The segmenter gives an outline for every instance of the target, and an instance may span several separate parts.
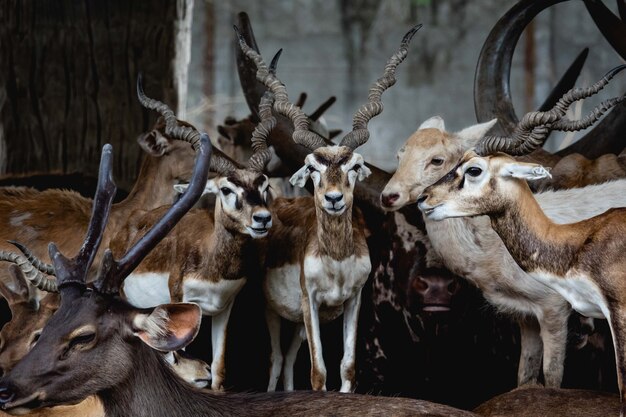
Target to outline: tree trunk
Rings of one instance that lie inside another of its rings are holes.
[[[128,187],[136,177],[140,152],[135,140],[140,133],[150,128],[156,117],[153,112],[145,111],[136,99],[135,86],[137,74],[143,73],[145,91],[150,96],[166,102],[175,111],[184,111],[186,88],[190,24],[193,0],[83,0],[4,0],[0,6],[0,174],[50,171],[96,173],[101,147],[106,142],[113,144],[115,156],[114,175],[119,186]]]

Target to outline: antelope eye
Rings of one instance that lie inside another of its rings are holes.
[[[466,170],[466,174],[467,174],[472,177],[477,177],[483,172],[481,168],[477,167],[471,167]]]
[[[444,160],[441,158],[436,158],[438,157],[431,159],[431,164],[435,166],[441,166],[443,164]]]
[[[225,196],[229,195],[232,191],[232,190],[226,187],[222,187],[220,190],[224,196]]]
[[[40,338],[41,334],[41,331],[39,331],[35,333],[31,342],[31,344],[35,344]]]
[[[361,164],[358,164],[354,165],[352,169],[355,171],[357,171],[361,169],[362,168]]]
[[[310,164],[307,168],[307,169],[309,173],[315,172],[318,170],[315,168],[311,165]]]
[[[85,333],[77,336],[70,340],[68,347],[68,349],[69,349],[92,342],[95,338],[96,334],[92,332],[90,333]]]

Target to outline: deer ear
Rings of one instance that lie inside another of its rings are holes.
[[[310,172],[308,168],[308,165],[305,165],[299,170],[295,173],[292,176],[289,181],[292,185],[300,187],[304,187],[310,175]]]
[[[160,131],[154,128],[153,130],[145,134],[138,137],[137,141],[141,148],[147,153],[153,156],[158,157],[163,155],[171,149],[171,143],[166,137],[162,135]]]
[[[526,180],[537,180],[545,178],[552,178],[549,169],[537,164],[530,163],[512,162],[504,165],[500,170],[499,175],[503,177],[509,177],[518,178]]]
[[[445,124],[443,119],[439,116],[433,116],[425,121],[419,126],[418,130],[428,129],[429,128],[433,128],[439,130],[443,132],[445,131]]]
[[[0,276],[3,278],[0,281],[0,293],[7,301],[9,305],[15,304],[21,302],[25,302],[30,300],[29,291],[29,285],[23,273],[16,264],[11,264],[9,267],[9,275],[4,274]]]
[[[178,303],[176,304],[166,304],[155,307],[150,313],[143,313],[139,312],[134,316],[133,321],[134,333],[145,343],[149,346],[157,350],[167,352],[178,350],[187,346],[196,336],[199,330],[201,321],[201,311],[198,305],[190,303]]]
[[[211,180],[208,180],[202,193],[202,195],[210,194],[214,194],[218,192],[217,182],[213,179],[209,179]],[[186,191],[189,186],[189,184],[176,184],[173,186],[174,190],[180,194],[182,194]]]
[[[466,128],[456,133],[456,136],[464,142],[467,148],[473,148],[477,144],[479,140],[483,138],[487,133],[497,122],[497,117],[487,122],[474,125]]]

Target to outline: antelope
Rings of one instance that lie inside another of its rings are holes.
[[[479,156],[471,151],[466,153],[457,167],[435,184],[426,188],[419,200],[419,208],[428,218],[436,221],[454,217],[487,215],[495,232],[499,235],[514,260],[527,274],[538,289],[550,288],[569,302],[576,311],[588,317],[606,318],[610,326],[616,353],[617,376],[620,393],[622,417],[626,409],[624,380],[626,374],[626,300],[623,295],[626,279],[623,256],[626,245],[626,208],[615,208],[582,221],[564,224],[557,224],[549,218],[535,199],[526,182],[548,177],[550,172],[539,164],[518,162],[506,155]],[[600,186],[587,186],[580,190],[596,199],[605,198],[604,189]]]
[[[261,267],[256,240],[266,236],[272,224],[272,217],[268,207],[269,181],[263,170],[271,156],[265,144],[266,137],[275,121],[271,115],[271,99],[267,95],[262,102],[262,120],[253,133],[253,146],[255,151],[249,159],[247,168],[239,168],[227,159],[214,154],[211,161],[211,170],[218,174],[206,183],[203,194],[210,193],[218,195],[213,213],[203,209],[192,209],[162,242],[142,262],[124,282],[122,290],[127,301],[136,307],[146,308],[169,302],[192,302],[200,305],[203,315],[212,316],[211,338],[213,350],[211,387],[215,390],[223,389],[223,382],[225,375],[225,352],[227,325],[235,298],[246,282],[248,277],[257,273]],[[129,223],[110,244],[114,253],[123,253],[128,246],[149,230],[169,207],[163,207],[151,211],[134,213]],[[151,99],[149,107],[174,120],[173,112],[164,104]],[[184,136],[196,140],[201,134],[194,129],[186,127]],[[188,185],[174,186],[182,194]],[[148,100],[140,89],[138,94],[144,102]]]
[[[562,379],[567,333],[567,321],[572,307],[556,292],[536,286],[533,279],[516,264],[489,225],[486,218],[452,219],[437,223],[425,217],[426,229],[433,248],[440,255],[445,266],[456,274],[469,280],[481,289],[486,299],[501,311],[513,314],[518,319],[521,333],[521,352],[518,373],[518,385],[536,383],[542,368],[546,387],[559,387]],[[492,136],[484,136],[495,121],[475,125],[455,134],[447,133],[441,118],[432,118],[424,122],[416,134],[399,153],[400,164],[398,170],[381,196],[382,206],[388,209],[395,209],[409,200],[389,194],[389,190],[399,183],[398,178],[412,179],[404,183],[411,188],[410,198],[414,199],[427,187],[443,176],[448,168],[455,165],[464,148],[474,146],[482,152],[502,151],[519,154],[528,153],[542,144],[550,129],[575,130],[589,126],[607,109],[622,101],[623,97],[610,99],[598,106],[589,117],[580,122],[571,122],[564,118],[566,109],[573,102],[596,93],[624,66],[620,66],[610,72],[596,84],[586,89],[575,89],[564,95],[552,111],[528,113],[519,124],[513,140]],[[626,179],[601,185],[605,198],[594,198],[582,189],[537,193],[539,203],[549,216],[559,223],[568,223],[597,215],[612,207],[626,205],[623,191],[626,186]],[[414,146],[423,150],[418,153],[412,152]]]
[[[324,392],[242,394],[202,392],[184,383],[171,371],[158,351],[171,351],[183,348],[192,341],[198,330],[202,313],[200,307],[191,303],[168,304],[146,309],[133,307],[119,296],[119,289],[125,278],[176,224],[200,197],[209,170],[210,144],[207,134],[200,137],[199,154],[189,188],[150,231],[117,261],[108,249],[94,279],[87,283],[91,265],[101,243],[115,189],[111,176],[111,145],[104,146],[94,207],[85,239],[76,257],[69,259],[62,254],[54,243],[50,245],[61,301],[60,307],[45,326],[36,345],[17,365],[0,380],[0,408],[14,415],[39,408],[78,402],[92,394],[101,401],[107,417],[262,416],[342,416],[365,415],[476,417],[473,413],[419,400]]]
[[[80,246],[80,235],[86,231],[92,201],[72,191],[62,190],[48,190],[41,192],[23,188],[9,188],[0,189],[0,250],[9,250],[13,248],[5,241],[16,240],[28,246],[35,255],[46,261],[48,242],[54,241],[65,250],[74,251]],[[192,170],[194,154],[192,147],[186,139],[179,140],[177,123],[170,121],[167,126],[163,120],[159,120],[153,129],[136,140],[145,153],[138,177],[132,190],[127,198],[113,206],[109,226],[103,238],[106,244],[117,235],[133,212],[141,209],[151,210],[166,204],[171,204],[177,194],[172,187],[182,180],[187,181]],[[0,270],[0,280],[8,272],[4,264]],[[100,261],[102,254],[98,253],[96,263]],[[181,126],[189,126],[182,121]],[[139,87],[142,80],[138,79]]]
[[[257,65],[257,77],[275,96],[274,110],[290,118],[294,124],[293,140],[313,152],[305,157],[305,165],[291,177],[290,183],[303,188],[310,177],[313,183],[314,196],[293,199],[276,199],[272,207],[278,220],[269,238],[265,277],[263,286],[267,301],[266,313],[272,348],[270,378],[267,391],[274,391],[282,370],[285,390],[293,390],[293,366],[298,350],[304,339],[308,340],[311,363],[311,385],[314,390],[326,390],[326,369],[322,353],[320,322],[333,320],[343,313],[344,319],[344,353],[341,363],[341,393],[354,391],[356,336],[362,289],[369,275],[371,268],[362,215],[358,210],[353,210],[353,192],[356,181],[363,181],[371,173],[355,150],[369,139],[367,125],[370,119],[382,112],[381,94],[395,83],[395,70],[408,54],[408,44],[421,25],[417,25],[405,35],[399,49],[388,61],[383,76],[370,88],[369,99],[355,114],[352,131],[343,138],[339,146],[327,146],[323,138],[308,129],[308,121],[302,110],[290,102],[284,85],[265,64],[259,54],[248,46],[242,35],[237,31],[241,50]],[[294,338],[284,361],[280,346],[281,318],[297,323]]]

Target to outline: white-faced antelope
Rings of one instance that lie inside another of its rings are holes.
[[[192,209],[162,242],[142,262],[124,282],[123,291],[125,297],[133,306],[146,308],[170,302],[192,302],[200,305],[203,315],[212,316],[212,339],[213,357],[211,367],[213,389],[222,389],[225,375],[225,354],[227,325],[235,298],[246,282],[248,277],[258,273],[262,267],[255,239],[265,237],[272,224],[272,217],[268,207],[268,178],[262,171],[271,156],[264,143],[274,121],[271,115],[271,103],[266,96],[262,106],[270,111],[253,132],[254,154],[250,157],[247,168],[239,168],[227,159],[214,154],[211,161],[211,170],[218,175],[206,183],[203,193],[212,193],[217,195],[214,212],[203,209]],[[152,211],[135,213],[127,226],[110,244],[114,254],[122,253],[149,230],[169,207],[163,207]],[[166,105],[153,100],[150,107],[169,117],[174,117]],[[184,136],[196,139],[201,135],[194,129],[188,128],[188,132]],[[180,192],[184,192],[186,185],[175,186]],[[143,92],[139,91],[139,96],[143,98]]]
[[[531,192],[525,180],[531,181],[550,176],[548,170],[537,164],[518,162],[506,155],[480,157],[475,152],[468,152],[457,167],[435,184],[425,189],[419,200],[419,207],[430,220],[441,220],[453,217],[488,215],[492,226],[516,262],[534,281],[537,288],[550,288],[568,301],[576,311],[586,316],[597,318],[605,318],[609,321],[616,353],[617,374],[622,404],[622,416],[626,409],[624,381],[626,377],[626,265],[624,258],[626,247],[626,208],[615,208],[589,219],[570,224],[557,224],[547,217]],[[605,197],[601,186],[589,186],[581,189],[599,200]],[[625,185],[621,190],[622,195],[626,190]]]
[[[567,337],[567,322],[571,309],[568,303],[556,292],[536,286],[533,279],[515,263],[500,240],[490,227],[487,218],[450,219],[440,222],[425,218],[426,229],[434,250],[441,256],[445,266],[458,275],[466,278],[480,288],[486,299],[501,311],[512,313],[519,321],[521,332],[521,353],[518,371],[518,384],[537,383],[542,367],[546,386],[559,387],[562,379]],[[425,187],[434,183],[456,164],[466,148],[476,146],[484,151],[500,151],[523,154],[541,145],[550,129],[574,130],[591,125],[605,110],[621,101],[623,97],[608,100],[593,111],[590,116],[579,122],[571,122],[565,118],[565,110],[574,101],[594,94],[606,84],[610,78],[625,67],[621,66],[613,70],[592,87],[572,90],[564,96],[553,110],[546,112],[533,112],[526,115],[517,127],[515,139],[496,137],[484,137],[494,121],[470,127],[456,134],[446,133],[441,118],[432,118],[425,122],[399,153],[400,166],[380,197],[383,207],[394,210],[416,199]],[[548,216],[558,223],[569,223],[591,217],[612,208],[626,205],[626,196],[623,192],[626,180],[602,184],[603,198],[594,197],[582,189],[564,190],[540,193],[535,196]]]
[[[182,348],[192,341],[199,328],[201,309],[196,305],[187,303],[163,305],[148,309],[135,308],[119,297],[118,291],[124,279],[176,224],[200,196],[208,173],[210,153],[208,136],[202,135],[198,160],[190,186],[185,194],[143,238],[117,261],[108,250],[91,287],[87,283],[87,275],[101,241],[115,187],[110,179],[111,163],[111,148],[105,145],[101,164],[99,185],[88,232],[79,253],[69,260],[52,244],[51,251],[62,304],[46,325],[37,344],[15,367],[0,380],[0,408],[13,414],[24,413],[38,408],[78,402],[93,394],[102,402],[107,417],[182,417],[215,416],[285,417],[300,416],[370,416],[391,415],[401,417],[477,417],[473,413],[423,401],[396,397],[379,397],[328,392],[314,392],[239,394],[202,392],[184,383],[173,373],[157,350],[168,351]]]
[[[307,338],[311,361],[311,383],[314,390],[326,390],[326,369],[322,353],[320,323],[334,319],[343,313],[344,353],[341,363],[341,392],[354,391],[356,338],[361,291],[369,275],[371,267],[362,216],[359,211],[353,209],[353,192],[356,181],[365,179],[370,173],[361,155],[353,151],[369,139],[367,125],[370,119],[382,112],[381,94],[395,82],[395,69],[407,55],[409,42],[420,26],[416,26],[404,36],[399,50],[388,61],[383,75],[370,89],[368,102],[359,109],[354,117],[353,130],[343,138],[339,146],[328,146],[322,137],[309,130],[307,119],[301,109],[289,102],[286,88],[267,67],[260,56],[248,46],[239,32],[241,50],[257,64],[257,77],[275,96],[274,110],[292,120],[295,126],[293,140],[313,151],[305,159],[305,165],[291,177],[292,184],[303,187],[310,178],[314,187],[314,196],[295,199],[276,199],[272,207],[277,221],[271,233],[267,256],[264,289],[267,301],[267,319],[272,345],[271,369],[268,390],[274,391],[282,369],[284,389],[293,390],[293,364],[302,341]],[[281,317],[297,324],[294,337],[285,360],[280,347]]]

